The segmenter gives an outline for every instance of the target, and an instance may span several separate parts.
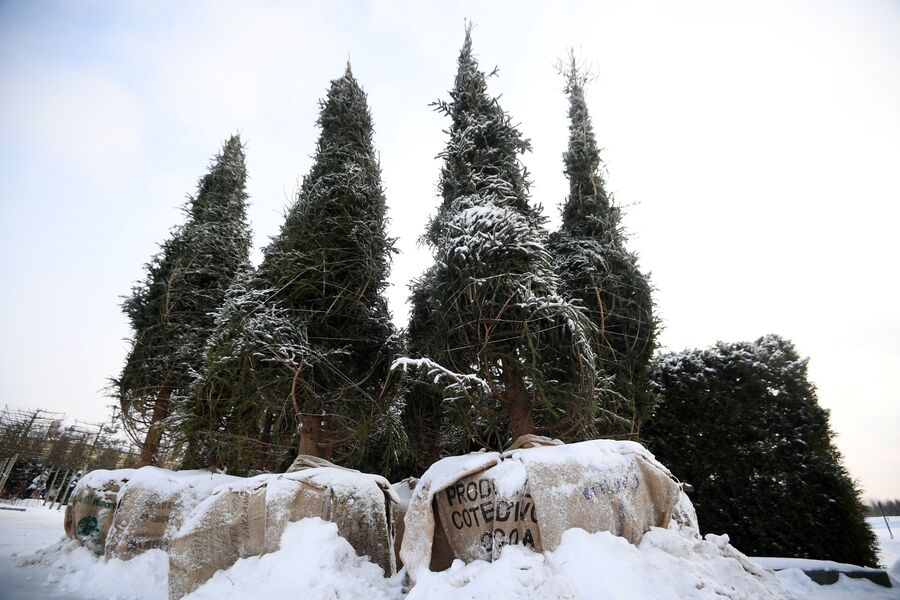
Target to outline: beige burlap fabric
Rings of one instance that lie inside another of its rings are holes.
[[[118,470],[96,470],[88,473],[78,482],[69,499],[64,516],[64,528],[67,535],[98,555],[103,555],[109,530],[116,512],[119,491],[136,472],[134,469],[120,469]]]
[[[350,470],[326,466],[304,468],[298,471],[276,475],[262,475],[220,488],[191,512],[169,546],[169,594],[172,599],[180,598],[198,587],[218,570],[227,568],[240,558],[276,551],[287,523],[307,517],[318,517],[336,524],[340,535],[349,541],[358,554],[368,556],[390,576],[395,572],[393,507],[398,498],[384,478]]]
[[[493,561],[506,544],[521,544],[538,551],[557,548],[565,529],[580,527],[590,532],[609,531],[636,544],[651,526],[667,527],[679,496],[679,487],[668,470],[638,443],[600,440],[564,445],[554,440],[543,441],[536,436],[530,436],[505,453],[477,453],[438,461],[423,475],[412,496],[405,519],[405,530],[400,555],[412,581],[420,569],[441,570],[448,567],[455,557],[467,562],[478,559]]]
[[[202,470],[186,471],[174,471],[148,466],[137,470],[135,474],[120,491],[118,506],[107,536],[105,551],[106,557],[127,560],[149,549],[168,550],[171,539],[178,530],[187,514],[218,487],[226,483],[239,481],[239,478]]]

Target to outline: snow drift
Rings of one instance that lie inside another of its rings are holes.
[[[556,550],[538,554],[520,546],[506,546],[495,562],[476,561],[468,565],[456,560],[447,572],[423,572],[408,596],[409,600],[436,598],[546,599],[661,600],[694,599],[774,600],[796,598],[783,587],[772,573],[756,565],[728,544],[728,537],[708,535],[701,540],[693,530],[670,530],[651,528],[637,546],[609,532],[589,533],[579,528],[565,531]]]

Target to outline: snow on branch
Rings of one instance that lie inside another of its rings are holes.
[[[483,379],[473,374],[463,374],[452,371],[432,360],[428,358],[419,358],[399,357],[391,364],[391,371],[402,369],[404,373],[410,368],[427,370],[427,376],[431,379],[433,384],[438,385],[442,379],[448,379],[452,382],[445,387],[457,389],[463,392],[467,385],[475,385],[480,386],[487,391],[491,391],[488,383]]]

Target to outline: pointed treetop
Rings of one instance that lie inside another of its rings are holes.
[[[360,152],[367,153],[372,150],[372,121],[366,94],[353,75],[349,60],[343,75],[339,78],[332,81],[325,98],[320,101],[320,114],[317,122],[321,129],[318,151],[322,152],[324,143],[338,152],[341,147],[346,152]]]
[[[471,34],[473,26],[473,22],[468,20],[464,21],[465,36],[463,45],[460,52],[460,63],[465,59],[472,59],[472,39]]]
[[[562,71],[566,80],[565,91],[569,97],[569,146],[563,157],[565,171],[570,183],[569,196],[562,210],[562,230],[577,237],[587,237],[609,242],[621,240],[620,221],[620,209],[613,204],[612,198],[605,189],[605,181],[602,173],[600,152],[585,99],[584,88],[590,77],[589,72],[579,68],[574,53],[570,50],[569,66]]]
[[[210,168],[207,174],[200,178],[197,195],[189,201],[190,211],[195,220],[214,219],[245,218],[247,194],[244,190],[247,177],[243,145],[238,134],[234,134],[224,143],[221,151],[212,159]]]
[[[566,84],[564,89],[567,94],[577,93],[583,98],[584,89],[589,82],[593,79],[592,69],[580,66],[574,48],[569,48],[569,59],[567,65],[559,64],[558,68],[566,80]]]
[[[461,112],[476,107],[480,100],[489,102],[493,99],[484,99],[487,87],[485,74],[481,71],[472,50],[472,23],[468,20],[465,27],[465,38],[457,61],[458,69],[454,84],[454,88],[450,93],[455,109],[451,116],[457,121]]]
[[[471,23],[466,24],[464,43],[458,59],[458,69],[449,101],[440,100],[433,104],[437,110],[451,119],[448,145],[438,156],[444,160],[440,183],[442,202],[437,215],[433,218],[423,239],[435,246],[445,229],[447,215],[455,202],[463,202],[469,205],[491,203],[512,208],[520,212],[534,225],[541,223],[540,211],[528,202],[529,179],[519,156],[530,149],[530,143],[523,136],[496,98],[488,93],[485,73],[480,69],[472,51]]]
[[[223,156],[233,156],[242,152],[243,147],[239,133],[235,133],[230,136],[223,146]]]

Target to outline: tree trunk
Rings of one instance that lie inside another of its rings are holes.
[[[271,441],[273,437],[272,433],[272,429],[274,425],[275,417],[273,413],[269,412],[266,416],[264,425],[259,440],[261,443],[256,462],[255,468],[260,471],[266,471],[269,466],[269,462]]]
[[[322,416],[318,415],[300,414],[300,421],[301,428],[300,433],[299,454],[325,458],[322,454],[322,449],[320,445],[322,441]]]
[[[53,489],[54,489],[60,471],[57,467],[53,473],[53,477],[48,487],[45,488],[42,492],[44,499],[42,506],[46,506],[46,502],[48,501]]]
[[[17,460],[19,455],[16,454],[8,460],[3,469],[2,473],[0,473],[0,493],[2,493],[4,487]]]
[[[54,498],[50,505],[50,510],[54,509],[54,504],[59,500],[64,488],[68,486],[71,478],[69,474],[74,475],[74,473],[71,469],[67,469],[59,488],[57,488]]]
[[[426,421],[429,431],[429,435],[427,441],[424,445],[425,450],[424,453],[425,462],[421,471],[422,473],[441,458],[441,447],[439,441],[439,433],[441,430],[442,422],[440,406],[440,397],[435,399],[435,404],[430,412],[428,420]]]
[[[535,429],[533,417],[531,398],[524,384],[524,379],[520,371],[514,366],[510,365],[509,361],[503,360],[501,378],[504,385],[504,399],[508,414],[510,429],[513,441],[524,435],[534,433]]]
[[[442,420],[440,391],[436,395],[430,386],[422,382],[415,382],[411,387],[407,396],[404,416],[407,426],[411,454],[418,472],[423,472],[440,458],[441,448],[439,440],[441,429]]]
[[[330,443],[331,437],[329,433],[331,429],[331,421],[323,416],[321,421],[321,425],[319,434],[320,440],[320,457],[330,461],[332,460],[333,445]]]
[[[157,396],[151,421],[151,424],[144,441],[141,451],[139,462],[139,467],[156,464],[160,441],[162,432],[159,423],[168,416],[170,409],[170,398],[172,390],[170,386],[162,386]]]

